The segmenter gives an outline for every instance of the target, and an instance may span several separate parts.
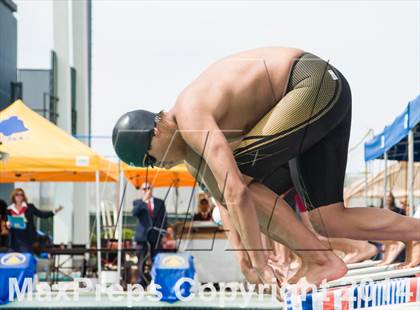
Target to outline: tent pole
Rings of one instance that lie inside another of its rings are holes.
[[[179,195],[179,188],[177,183],[177,186],[175,188],[175,221],[178,221],[178,211]]]
[[[387,152],[384,152],[384,187],[383,204],[383,208],[385,209],[387,208],[386,204],[387,198],[387,181],[388,177],[387,175],[388,171],[387,167],[388,161],[388,157]]]
[[[407,187],[408,193],[408,202],[409,212],[408,216],[413,216],[414,212],[414,190],[413,192],[414,176],[414,136],[413,129],[410,129],[408,135],[408,164],[407,179],[408,189]]]
[[[97,246],[97,250],[98,278],[100,282],[101,280],[101,221],[100,212],[99,183],[99,170],[96,170],[95,177],[95,186],[96,206],[96,230]]]
[[[118,243],[117,250],[118,248],[117,259],[117,267],[118,283],[120,283],[121,279],[121,270],[122,254],[121,252],[122,248],[123,220],[122,222],[123,216],[123,199],[122,195],[123,191],[123,181],[124,183],[123,174],[123,170],[119,168],[119,172],[118,183],[119,188],[118,192],[119,196],[119,207],[121,204],[121,209],[120,211],[121,213],[118,217],[118,231],[117,229],[118,235]],[[120,163],[118,167],[121,167]]]
[[[101,223],[104,227],[104,228],[108,226],[107,220],[106,218],[106,214],[105,205],[102,203],[100,203],[100,207]],[[104,234],[104,238],[107,239],[108,239],[112,237],[108,235],[107,230],[108,229],[104,229],[103,234]]]
[[[364,180],[365,184],[364,193],[365,203],[365,207],[369,206],[368,205],[368,163],[369,162],[365,161],[365,167]]]

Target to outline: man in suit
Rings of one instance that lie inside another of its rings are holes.
[[[145,287],[148,283],[148,280],[145,276],[144,271],[145,263],[149,257],[153,258],[161,248],[161,239],[165,236],[167,227],[167,215],[164,201],[160,199],[153,197],[153,189],[151,185],[147,183],[144,183],[141,188],[143,192],[142,198],[133,201],[133,215],[138,219],[138,223],[136,227],[135,240],[138,246],[138,250],[137,254],[138,258],[138,269],[139,267],[137,282]]]

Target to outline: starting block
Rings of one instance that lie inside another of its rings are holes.
[[[358,263],[348,264],[347,267],[349,270],[362,268],[371,267],[372,267],[380,263],[380,261],[368,260]]]
[[[352,284],[357,283],[365,282],[368,280],[373,281],[377,281],[385,279],[398,278],[409,277],[420,273],[420,267],[415,267],[415,268],[396,270],[388,270],[381,272],[368,273],[351,275],[343,277],[343,278],[328,282],[329,287],[334,287]]]

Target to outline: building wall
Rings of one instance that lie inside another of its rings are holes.
[[[80,140],[84,143],[89,144],[89,139],[86,138],[90,135],[90,114],[89,85],[88,81],[89,73],[89,30],[88,24],[90,23],[88,12],[88,5],[90,5],[88,1],[71,1],[72,19],[72,39],[73,61],[73,66],[76,77],[75,82],[75,91],[74,95],[75,105],[76,131],[77,135],[82,137]],[[73,243],[87,243],[89,234],[89,207],[89,187],[85,184],[75,184],[73,198],[74,202],[73,223]]]
[[[90,93],[89,89],[90,63],[89,59],[90,55],[90,1],[73,1],[64,0],[51,2],[52,32],[52,55],[49,69],[30,69],[20,68],[17,79],[22,82],[23,99],[28,106],[42,115],[54,122],[68,133],[79,136],[90,136]],[[54,242],[59,243],[63,242],[86,243],[89,237],[88,211],[89,207],[89,188],[87,184],[67,183],[21,183],[16,185],[23,186],[31,195],[31,200],[37,203],[40,208],[49,210],[60,205],[64,206],[64,210],[56,215],[53,220]],[[32,13],[27,2],[18,3],[23,6],[22,10],[25,14],[19,15],[19,23],[26,21],[25,17]],[[29,53],[28,48],[37,48],[37,46],[25,45],[25,52]],[[26,28],[21,28],[21,31],[32,31],[26,23]],[[81,141],[88,144],[88,139],[82,137]],[[16,58],[15,61],[15,75],[13,80],[16,80]],[[46,53],[37,49],[34,53]],[[35,32],[36,37],[44,34]],[[55,102],[56,109],[51,108]],[[4,47],[0,40],[0,48]],[[10,81],[7,86],[10,90]],[[0,31],[4,30],[0,26]]]
[[[1,110],[8,106],[11,102],[11,83],[16,81],[17,53],[17,22],[14,13],[16,10],[16,6],[11,0],[0,0],[0,110]],[[0,184],[0,198],[9,201],[9,194],[14,185],[10,184]]]
[[[9,105],[11,100],[11,82],[16,81],[17,53],[17,22],[13,13],[16,11],[16,7],[12,1],[8,1],[0,0],[0,110]]]
[[[89,71],[89,43],[88,39],[89,23],[88,7],[89,1],[63,1],[53,1],[53,29],[54,47],[57,57],[57,74],[56,95],[58,99],[58,114],[57,125],[71,134],[84,137],[79,140],[87,144],[88,139],[84,138],[90,134],[89,121],[89,85],[88,81]],[[54,220],[54,239],[56,243],[62,242],[87,243],[89,236],[88,203],[89,197],[87,184],[67,183],[57,184],[55,186],[55,204],[65,206],[64,210],[58,214]],[[76,123],[71,124],[74,119]]]
[[[50,69],[19,69],[19,80],[22,84],[23,99],[28,106],[51,121],[71,135],[82,136],[89,136],[90,132],[89,107],[89,49],[89,1],[73,1],[64,0],[51,2],[52,14],[52,32],[53,40]],[[63,242],[86,243],[89,237],[88,208],[89,188],[86,183],[58,183],[21,184],[34,195],[32,199],[40,202],[40,207],[44,209],[51,209],[62,205],[65,209],[56,215],[53,222],[54,242],[59,243]],[[88,144],[89,140],[81,137],[82,142]]]

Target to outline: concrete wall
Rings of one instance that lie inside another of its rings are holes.
[[[73,66],[76,71],[76,98],[77,120],[77,134],[84,137],[88,136],[90,131],[89,126],[89,108],[88,85],[88,28],[87,1],[74,1],[71,3],[72,17],[72,34]],[[89,218],[88,203],[89,199],[88,186],[85,184],[75,184],[73,197],[74,201],[74,209],[73,218],[74,222],[73,233],[73,243],[87,243],[89,235]],[[80,140],[87,144],[89,139],[84,138]]]
[[[56,85],[57,89],[58,105],[58,116],[57,125],[69,133],[71,132],[71,77],[70,73],[71,59],[71,31],[70,26],[71,14],[69,1],[53,1],[53,39],[54,49],[57,54],[57,81]],[[73,229],[73,195],[74,187],[72,183],[57,183],[55,186],[54,199],[54,206],[62,205],[65,209],[54,217],[54,242],[59,243],[63,242],[66,243],[72,241]]]
[[[0,0],[0,110],[9,105],[11,100],[11,82],[16,81],[17,53],[17,22],[13,13],[16,11],[16,7],[12,1],[8,1]]]
[[[14,13],[16,10],[16,6],[12,1],[0,0],[0,110],[1,110],[8,106],[11,102],[11,82],[16,81],[17,53],[17,22]],[[8,202],[9,202],[9,196],[10,192],[13,188],[13,184],[4,184],[0,183],[0,198]],[[0,134],[0,142],[1,140],[1,132]]]
[[[57,54],[57,80],[58,114],[58,126],[71,133],[71,117],[72,113],[71,98],[71,67],[75,67],[76,75],[76,90],[75,94],[77,118],[76,134],[80,136],[89,136],[89,111],[88,88],[88,34],[87,1],[53,1],[54,50]],[[87,243],[89,236],[89,219],[88,214],[89,196],[87,184],[60,184],[56,183],[55,188],[55,206],[62,205],[66,208],[57,215],[54,221],[54,242],[60,242]],[[88,140],[81,139],[82,143]]]
[[[49,80],[52,68],[42,70],[34,69],[20,69],[19,74],[19,80],[23,82],[23,99],[27,105],[42,115],[44,106],[44,93],[49,93],[58,98],[57,109],[58,114],[57,125],[70,134],[72,133],[72,98],[75,100],[77,115],[76,135],[89,136],[89,78],[89,30],[88,9],[89,1],[74,1],[62,0],[50,2],[52,15],[51,31],[52,37],[52,48],[56,54],[55,76],[54,81]],[[89,237],[89,186],[85,183],[45,183],[35,184],[27,183],[22,184],[27,191],[31,193],[31,200],[37,202],[39,207],[46,209],[56,208],[61,204],[65,209],[54,217],[54,242],[59,243],[63,242],[86,243]],[[27,14],[32,14],[30,6],[25,3],[18,3],[25,8],[25,14],[19,17],[19,21],[25,22]],[[71,68],[75,69],[75,92],[72,97],[72,89]],[[25,52],[29,52],[27,48],[40,48],[34,44],[25,47]],[[46,108],[49,109],[49,98],[46,98]],[[45,54],[45,51],[34,50],[35,53]],[[42,36],[40,32],[35,32],[35,36]],[[53,84],[55,91],[50,91]],[[80,141],[87,143],[87,138]],[[30,29],[26,23],[26,28],[21,29]],[[48,7],[42,7],[44,11]]]

